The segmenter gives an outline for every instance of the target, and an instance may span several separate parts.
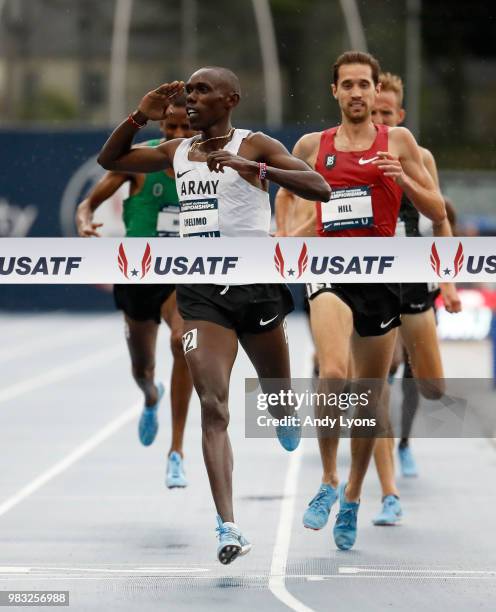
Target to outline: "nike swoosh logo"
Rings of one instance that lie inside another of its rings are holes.
[[[280,314],[276,314],[274,317],[266,321],[263,321],[263,319],[260,319],[260,326],[264,326],[270,323],[276,319],[279,315]]]
[[[377,156],[375,156],[375,157],[367,159],[363,159],[362,157],[358,160],[359,165],[364,165],[376,160],[380,158]]]
[[[177,179],[179,179],[183,176],[189,172],[190,172],[194,169],[190,169],[181,173],[178,172],[177,175]]]
[[[386,322],[387,323],[381,322],[380,326],[382,330],[383,329],[389,326],[397,317],[398,316],[394,316],[393,318]]]

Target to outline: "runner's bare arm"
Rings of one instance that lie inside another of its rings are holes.
[[[317,235],[316,228],[316,220],[317,216],[316,205],[311,206],[306,206],[307,211],[307,215],[305,221],[295,228],[288,233],[288,236],[293,237],[314,237]],[[301,198],[299,202],[302,202]]]
[[[149,120],[162,120],[170,100],[183,90],[184,83],[175,81],[171,83],[166,83],[146,94],[141,101],[137,110],[132,115],[133,121],[125,120],[116,128],[101,150],[98,161],[105,169],[123,172],[152,172],[161,170],[172,166],[173,157],[180,140],[173,140],[161,144],[156,147],[138,147],[132,148],[132,142],[139,129],[139,125],[144,125]]]
[[[250,151],[250,159],[235,155],[223,150],[213,152],[208,155],[207,160],[210,170],[215,171],[221,171],[224,166],[232,167],[242,175],[258,176],[259,170],[259,163],[263,162],[267,164],[266,178],[271,181],[305,199],[315,201],[327,201],[330,197],[330,188],[323,178],[306,163],[290,154],[288,150],[278,141],[262,133],[256,133],[247,139]]]
[[[441,223],[446,216],[446,212],[442,196],[428,172],[423,164],[420,150],[412,134],[406,128],[397,127],[390,129],[390,146],[391,152],[378,152],[380,159],[372,162],[380,168],[386,176],[393,178],[420,212],[436,223]]]
[[[285,188],[280,187],[276,193],[274,205],[275,209],[276,232],[276,236],[287,236],[290,223],[290,219],[294,202],[294,195]]]
[[[289,235],[294,236],[298,235],[309,236],[315,235],[315,227],[312,225],[315,223],[316,213],[315,208],[309,207],[309,211],[308,218],[303,225],[300,223],[296,230],[304,233],[295,233],[295,228],[291,228],[291,219],[294,215],[297,204],[297,196],[289,190],[281,187],[276,194],[275,203],[275,215],[277,231],[276,235],[286,236]],[[297,141],[292,151],[292,155],[305,162],[313,169],[316,154],[321,136],[319,132],[305,135]]]
[[[99,237],[97,229],[103,225],[102,223],[93,223],[93,216],[94,212],[100,205],[100,204],[109,198],[126,182],[132,180],[132,176],[128,174],[112,172],[107,172],[95,186],[87,197],[77,206],[75,219],[78,235],[84,237],[94,236]]]

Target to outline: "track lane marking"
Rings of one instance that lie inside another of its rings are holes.
[[[12,496],[0,504],[0,517],[4,516],[7,512],[38,490],[54,478],[59,475],[70,467],[80,459],[86,455],[132,420],[136,418],[141,411],[142,401],[140,400],[127,410],[119,415],[81,444],[66,456],[51,467],[32,480]]]
[[[15,383],[0,390],[0,403],[13,399],[27,393],[49,385],[84,371],[89,370],[114,360],[124,354],[122,342],[121,341],[111,347],[94,352],[74,362],[53,368],[17,383]]]

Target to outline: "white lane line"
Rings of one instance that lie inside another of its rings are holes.
[[[397,580],[402,578],[410,580],[413,578],[418,579],[427,580],[493,580],[494,582],[495,575],[479,575],[475,576],[471,575],[447,575],[441,574],[437,575],[427,574],[420,574],[416,573],[415,575],[411,574],[405,574],[396,576]],[[345,579],[353,580],[360,579],[364,579],[368,580],[372,579],[376,580],[377,579],[390,580],[392,576],[388,575],[371,574],[369,575],[362,574],[356,575],[348,575],[333,575],[311,576],[306,577],[307,581],[325,581],[335,579],[341,580]]]
[[[10,362],[15,358],[21,357],[42,351],[51,350],[72,344],[77,340],[84,339],[89,339],[95,336],[102,335],[104,325],[108,330],[108,323],[112,320],[110,314],[105,316],[96,318],[90,322],[85,321],[79,325],[77,321],[65,330],[64,326],[59,324],[57,328],[48,333],[41,336],[31,335],[27,341],[21,342],[9,342],[10,346],[0,350],[0,364],[6,362]]]
[[[454,570],[448,569],[416,568],[396,568],[354,567],[343,567],[338,568],[338,573],[341,574],[353,575],[366,573],[377,574],[436,574],[445,576],[454,575],[487,575],[496,576],[496,571],[492,570]]]
[[[296,612],[312,612],[312,609],[305,605],[287,590],[285,582],[294,511],[294,505],[300,468],[302,460],[304,439],[302,438],[298,449],[291,454],[285,480],[277,533],[272,558],[269,582],[269,589],[275,597],[288,607]]]
[[[80,359],[64,365],[53,368],[35,376],[6,387],[0,390],[0,403],[13,399],[21,395],[59,381],[82,372],[99,366],[104,363],[111,361],[124,354],[123,344],[120,342],[112,346],[90,354]]]
[[[26,485],[15,494],[0,504],[0,517],[4,515],[10,510],[39,489],[51,480],[60,474],[115,433],[129,422],[137,417],[141,410],[142,402],[140,401],[111,421],[99,431],[98,431],[65,457]]]
[[[135,574],[139,575],[146,574],[154,574],[158,575],[167,574],[180,574],[203,573],[211,571],[210,569],[201,567],[177,567],[177,566],[122,568],[70,567],[24,567],[8,566],[6,567],[0,567],[0,574],[32,574],[33,578],[38,576],[69,575],[81,573],[109,574]],[[65,572],[63,575],[57,572]]]

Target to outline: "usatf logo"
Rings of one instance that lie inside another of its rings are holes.
[[[199,256],[191,258],[187,256],[165,257],[157,256],[152,259],[151,247],[147,242],[141,261],[140,271],[135,268],[131,269],[128,260],[123,244],[121,243],[118,250],[118,256],[117,260],[120,271],[127,279],[131,280],[135,278],[139,280],[143,279],[152,269],[153,264],[153,274],[160,276],[164,276],[170,274],[174,276],[184,276],[182,275],[200,276],[227,275],[232,270],[236,269],[239,259],[237,256]]]
[[[144,278],[149,271],[151,266],[151,249],[149,244],[147,243],[141,262],[141,273],[140,280]],[[118,265],[120,270],[125,277],[129,280],[128,269],[128,262],[124,247],[122,242],[119,247],[118,254]],[[138,277],[139,271],[134,268],[131,271],[131,277]]]
[[[295,275],[295,271],[292,267],[287,270],[287,275],[286,277],[285,265],[285,261],[279,243],[277,243],[275,249],[274,262],[277,270],[283,278],[287,278],[287,276],[294,277]],[[298,260],[298,270],[297,274],[295,278],[299,279],[305,271],[307,267],[308,263],[308,253],[306,243],[303,243]]]
[[[462,243],[460,241],[453,261],[453,269],[448,266],[442,270],[442,275],[441,272],[441,260],[434,241],[431,248],[430,260],[431,266],[439,278],[442,278],[448,276],[451,278],[455,278],[460,271],[464,262],[464,255]]]
[[[82,257],[72,257],[58,256],[33,258],[28,256],[21,256],[19,257],[0,257],[0,275],[19,275],[23,276],[27,275],[34,276],[38,275],[45,276],[67,276],[71,275],[72,271],[78,269],[83,259]]]
[[[464,266],[465,260],[463,245],[459,242],[455,256],[452,263],[452,267],[448,266],[442,268],[441,260],[435,242],[431,246],[430,260],[431,266],[439,278],[455,278],[460,272]],[[470,255],[466,257],[465,272],[473,275],[482,273],[491,274],[496,274],[496,254],[489,255]]]
[[[326,155],[325,164],[326,169],[332,169],[335,165],[336,159],[336,155]]]

